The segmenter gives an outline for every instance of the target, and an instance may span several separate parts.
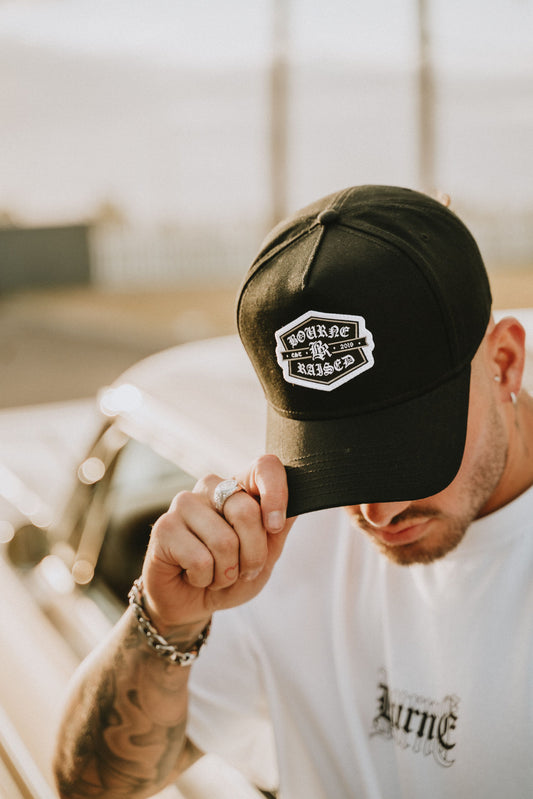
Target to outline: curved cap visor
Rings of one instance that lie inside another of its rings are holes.
[[[379,502],[412,501],[434,495],[448,486],[456,475],[461,464],[466,437],[470,379],[470,363],[459,374],[433,390],[404,403],[352,417],[323,420],[296,420],[279,415],[272,407],[268,407],[267,449],[278,456],[286,468],[289,491],[288,515],[293,516],[326,508]]]

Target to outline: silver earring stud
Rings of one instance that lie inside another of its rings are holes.
[[[493,381],[500,383],[501,381],[501,377],[499,375],[495,375],[493,379],[495,380]]]
[[[517,403],[517,397],[515,393],[511,391],[510,395],[511,401],[514,407]]]

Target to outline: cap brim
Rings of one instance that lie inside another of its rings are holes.
[[[295,420],[280,415],[268,407],[267,450],[278,455],[286,467],[289,490],[288,516],[293,516],[326,508],[370,503],[415,500],[434,495],[450,484],[459,470],[465,445],[469,399],[470,369],[469,363],[458,375],[430,392],[409,401],[367,414],[360,414],[349,418],[322,420]]]

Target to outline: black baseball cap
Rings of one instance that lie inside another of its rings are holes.
[[[287,469],[290,516],[333,506],[422,499],[443,490],[457,474],[464,450],[468,414],[471,361],[482,340],[490,319],[491,297],[487,274],[476,242],[459,218],[440,202],[410,189],[375,185],[347,188],[313,203],[278,225],[267,237],[240,290],[237,308],[238,331],[263,387],[268,402],[267,451],[277,454]]]

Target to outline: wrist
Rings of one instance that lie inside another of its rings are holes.
[[[211,617],[182,625],[170,626],[157,626],[154,622],[150,612],[150,608],[143,591],[142,577],[135,581],[128,596],[130,608],[136,619],[140,633],[143,637],[146,644],[156,653],[170,662],[182,666],[190,665],[196,658],[209,635],[211,623]]]
[[[191,621],[179,622],[168,621],[164,614],[159,612],[148,591],[147,590],[141,577],[141,582],[142,604],[150,620],[159,633],[170,641],[175,644],[183,644],[192,643],[209,622],[213,616],[209,615]]]

